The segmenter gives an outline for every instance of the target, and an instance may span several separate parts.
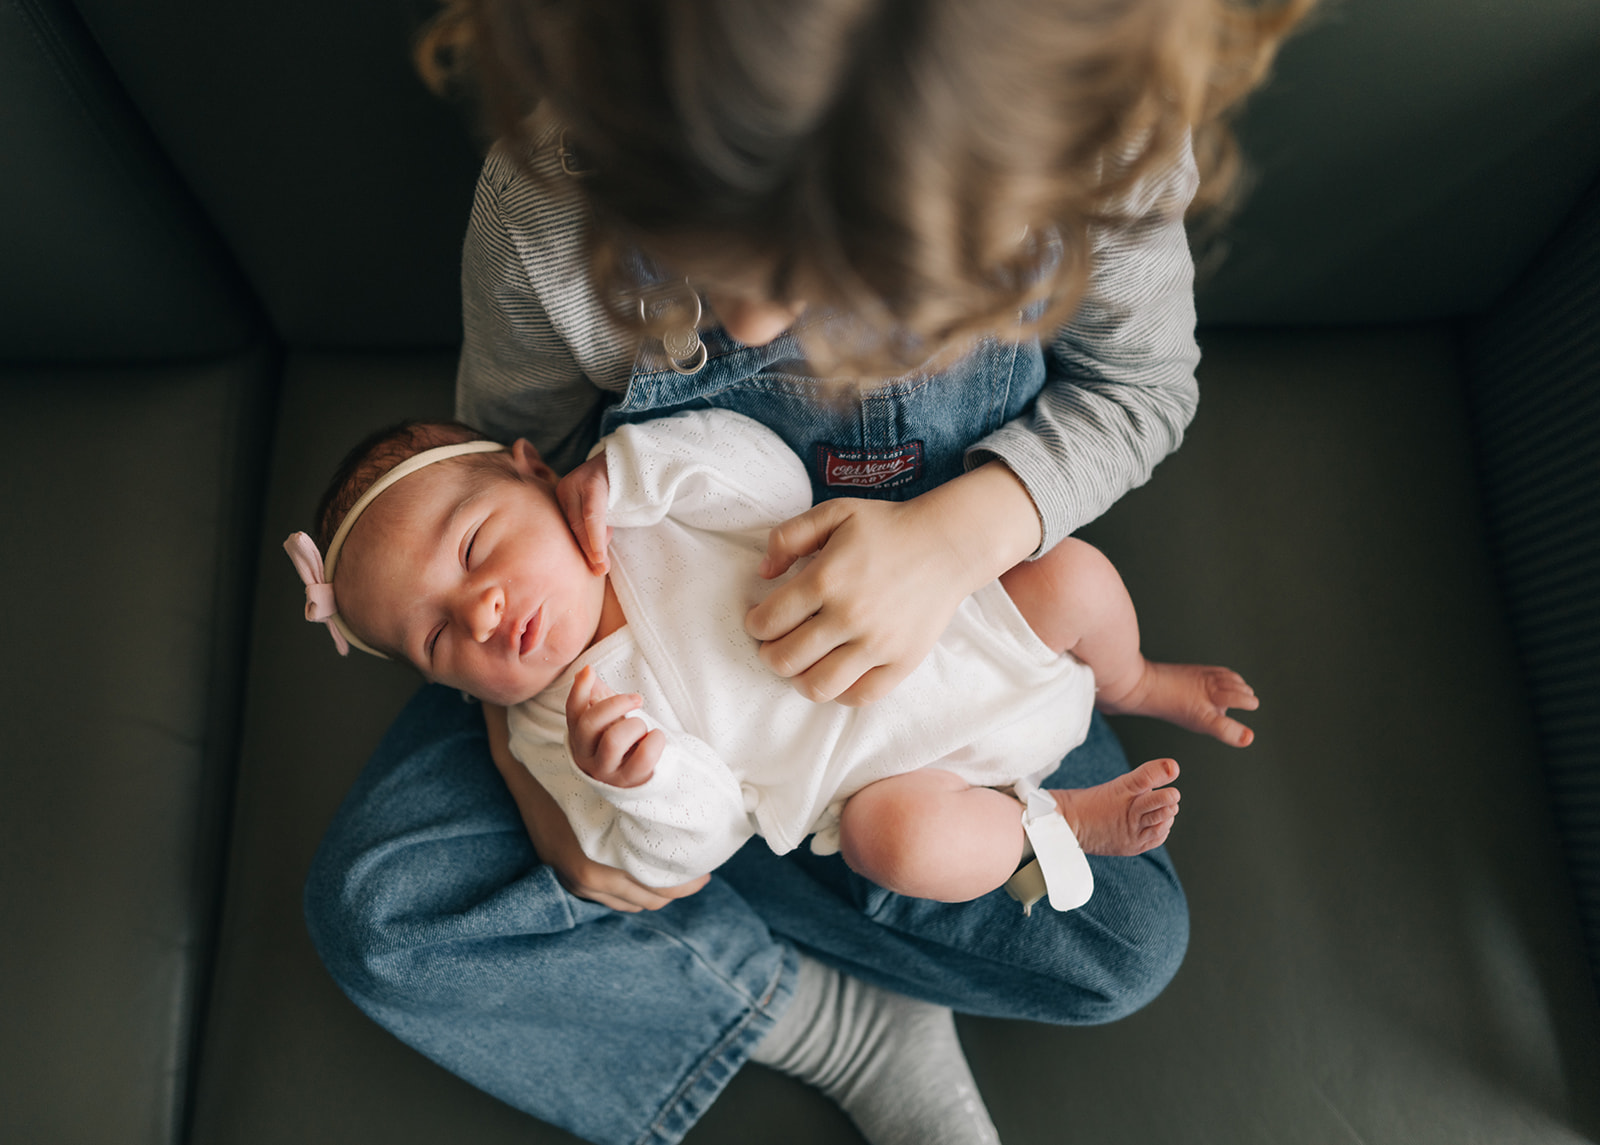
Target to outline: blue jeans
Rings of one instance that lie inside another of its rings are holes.
[[[618,913],[568,894],[534,852],[516,808],[490,759],[480,709],[450,689],[423,687],[406,708],[345,800],[314,861],[304,899],[311,936],[332,977],[363,1011],[408,1044],[473,1084],[517,1108],[602,1145],[671,1145],[699,1118],[781,1013],[791,994],[798,949],[872,983],[971,1013],[1066,1024],[1107,1023],[1139,1008],[1159,993],[1177,970],[1188,942],[1185,897],[1164,849],[1133,858],[1091,858],[1097,888],[1084,908],[1060,914],[1041,904],[1029,918],[1000,890],[967,904],[942,904],[894,895],[862,879],[838,859],[797,852],[780,859],[754,838],[697,893],[656,912]],[[1086,740],[1045,785],[1085,787],[1128,769],[1119,744],[1098,715]]]
[[[601,1145],[677,1142],[710,1104],[788,1005],[800,950],[859,978],[968,1013],[1070,1024],[1113,1021],[1150,1001],[1174,975],[1187,946],[1188,916],[1183,891],[1163,849],[1134,858],[1091,858],[1097,888],[1087,906],[1063,914],[1039,906],[1029,918],[1000,890],[966,904],[942,904],[894,895],[854,874],[838,859],[798,851],[780,859],[754,838],[697,893],[656,912],[620,913],[568,894],[534,852],[513,802],[490,758],[480,709],[446,688],[426,687],[406,707],[351,791],[317,852],[304,896],[311,937],[333,978],[363,1011],[421,1053],[507,1103]],[[765,348],[744,348],[712,330],[708,365],[694,377],[639,368],[606,425],[714,404],[743,411],[773,427],[807,461],[817,495],[913,496],[960,472],[964,447],[1026,408],[1044,380],[1038,347],[989,344],[936,377],[915,377],[849,402],[822,395],[797,366],[799,351],[789,334]],[[1079,788],[1127,771],[1124,752],[1098,715],[1086,740],[1045,785]]]

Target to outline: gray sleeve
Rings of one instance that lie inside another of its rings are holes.
[[[557,472],[565,472],[583,460],[595,438],[605,395],[581,368],[571,344],[555,323],[543,291],[535,285],[534,271],[546,278],[549,266],[581,259],[582,229],[572,217],[574,205],[551,196],[522,172],[512,158],[497,151],[490,154],[479,180],[463,250],[462,281],[464,341],[457,374],[456,418],[500,440],[527,437]]]
[[[1106,510],[1128,490],[1146,482],[1156,464],[1178,447],[1199,400],[1195,372],[1200,353],[1194,335],[1193,265],[1183,224],[1183,212],[1198,184],[1192,152],[1187,150],[1171,168],[1134,191],[1129,201],[1138,222],[1091,230],[1091,272],[1085,296],[1074,317],[1045,348],[1046,382],[1032,410],[974,445],[965,459],[969,469],[995,457],[1004,460],[1028,489],[1041,519],[1043,538],[1036,557]]]

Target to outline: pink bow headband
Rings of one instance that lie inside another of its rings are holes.
[[[326,560],[310,536],[303,532],[293,533],[284,543],[284,548],[304,583],[306,596],[305,620],[326,625],[341,656],[347,655],[351,645],[380,658],[390,658],[364,642],[352,631],[339,614],[332,584],[337,561],[344,542],[358,517],[384,491],[401,479],[431,464],[462,455],[501,451],[508,448],[499,442],[480,440],[443,446],[423,451],[393,467],[375,482],[356,502],[345,516],[330,543]]]

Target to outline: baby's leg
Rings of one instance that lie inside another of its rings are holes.
[[[1000,887],[1013,874],[1022,857],[1025,834],[1021,825],[1022,805],[1011,795],[989,788],[971,786],[955,774],[936,768],[926,768],[872,783],[851,797],[841,811],[840,848],[845,861],[858,873],[899,894],[945,902],[969,901]],[[1136,855],[1160,845],[1167,838],[1178,810],[1179,793],[1168,785],[1179,775],[1177,764],[1168,758],[1151,762],[1095,787],[1050,791],[1086,854]]]
[[[1070,652],[1095,671],[1098,708],[1109,713],[1154,716],[1217,738],[1233,746],[1247,746],[1254,733],[1225,714],[1228,709],[1255,710],[1259,705],[1251,687],[1237,673],[1222,667],[1149,662],[1141,653],[1136,611],[1119,575],[1104,554],[1085,543],[1069,537],[1037,561],[1017,565],[999,579],[1041,641],[1059,652]]]
[[[992,788],[973,787],[953,773],[936,768],[925,768],[872,783],[851,796],[840,813],[840,851],[848,866],[880,885],[902,895],[946,902],[969,901],[1001,886],[1022,860],[1024,837],[1018,800]]]

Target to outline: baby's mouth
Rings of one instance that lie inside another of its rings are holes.
[[[518,644],[519,656],[525,656],[537,646],[543,634],[544,622],[543,605],[529,618],[520,635]]]

